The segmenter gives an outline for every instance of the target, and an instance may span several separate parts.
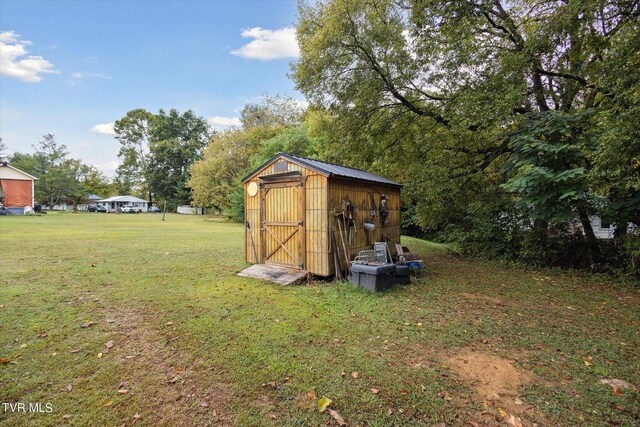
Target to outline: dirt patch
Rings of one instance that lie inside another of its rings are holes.
[[[544,419],[543,415],[535,411],[533,407],[524,403],[518,396],[519,390],[523,384],[535,381],[535,374],[515,368],[513,360],[504,359],[490,353],[467,348],[461,350],[446,360],[447,365],[460,379],[471,387],[478,396],[480,401],[487,407],[488,412],[481,415],[485,422],[489,421],[494,423],[499,420],[515,427],[535,426]]]
[[[122,370],[119,377],[122,387],[126,387],[131,395],[143,404],[140,413],[145,424],[172,425],[232,425],[236,422],[229,408],[231,394],[227,385],[217,380],[220,376],[202,360],[193,355],[188,348],[182,349],[185,345],[183,336],[170,325],[161,326],[154,320],[155,312],[142,308],[122,307],[112,315],[115,320],[112,324],[115,344],[110,351],[110,357],[118,357],[121,361]]]

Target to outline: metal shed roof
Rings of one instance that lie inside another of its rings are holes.
[[[359,180],[379,183],[393,186],[402,187],[403,185],[373,173],[357,169],[335,164],[293,155],[285,153],[278,153],[266,162],[246,176],[242,181],[243,183],[247,181],[259,171],[279,158],[284,158],[292,162],[316,171],[328,177],[334,176],[355,179]]]

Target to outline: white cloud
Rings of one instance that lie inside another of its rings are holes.
[[[114,123],[107,123],[103,124],[98,124],[94,126],[90,129],[91,132],[110,135],[114,135],[116,134],[114,128]]]
[[[77,85],[81,80],[86,79],[94,79],[111,80],[111,76],[104,74],[100,73],[86,72],[75,72],[71,74],[71,79],[67,82],[73,86]]]
[[[239,117],[232,117],[214,116],[207,119],[208,123],[212,126],[217,130],[223,130],[229,127],[237,127],[241,126],[241,122]]]
[[[231,52],[234,55],[250,59],[266,60],[265,61],[283,58],[296,58],[300,56],[294,27],[289,27],[273,30],[264,29],[259,27],[256,27],[244,30],[241,34],[243,38],[253,38],[254,40]]]
[[[116,160],[112,161],[108,161],[103,163],[96,163],[92,164],[92,165],[105,174],[110,177],[114,176],[117,169],[120,164],[120,162]]]
[[[47,73],[59,73],[50,62],[41,56],[37,56],[29,55],[26,46],[33,44],[29,41],[20,39],[21,36],[12,31],[0,33],[0,74],[15,78],[27,82],[38,82],[42,80],[40,74]]]

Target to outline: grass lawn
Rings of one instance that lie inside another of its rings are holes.
[[[337,425],[340,415],[350,426],[477,425],[638,425],[640,421],[640,295],[604,277],[512,267],[448,256],[438,245],[407,238],[402,242],[424,256],[429,269],[420,280],[381,294],[370,294],[345,284],[320,283],[290,287],[235,276],[243,266],[243,225],[223,223],[200,216],[168,215],[166,222],[154,214],[125,215],[56,213],[34,217],[0,217],[0,401],[51,404],[51,413],[7,413],[0,407],[0,424],[8,426],[37,425],[173,425],[304,426]],[[333,400],[328,412],[318,413],[317,400],[324,396]],[[602,384],[605,379],[620,379],[627,383]]]

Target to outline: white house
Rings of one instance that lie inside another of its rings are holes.
[[[107,210],[107,212],[121,212],[121,208],[126,205],[126,206],[130,206],[143,212],[148,212],[149,203],[148,201],[129,195],[124,196],[115,196],[104,199],[98,200],[96,203],[104,206]]]
[[[34,183],[37,178],[19,169],[12,166],[5,161],[0,164],[0,197],[5,208],[16,214],[24,214],[26,208],[34,208]]]

